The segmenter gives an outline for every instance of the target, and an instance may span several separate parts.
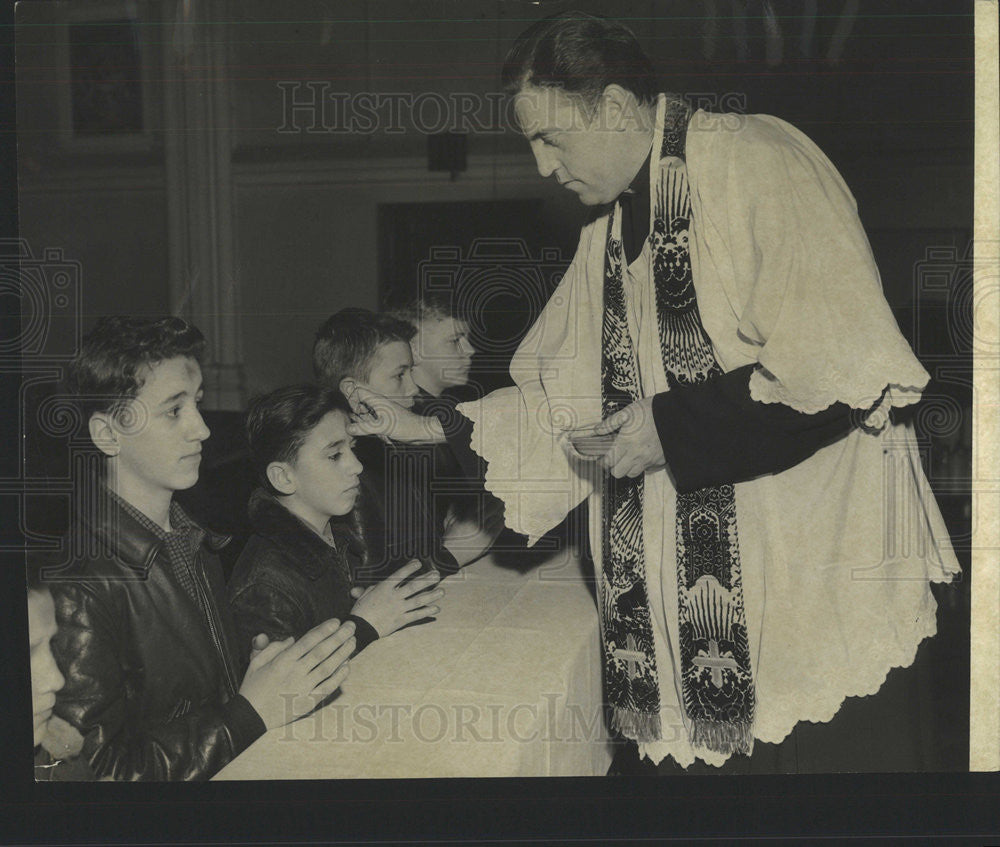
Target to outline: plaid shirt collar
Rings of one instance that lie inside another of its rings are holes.
[[[115,503],[141,526],[156,537],[167,549],[172,554],[175,550],[182,551],[193,560],[206,535],[206,531],[193,521],[176,502],[171,501],[169,515],[172,529],[168,532],[141,511],[109,489],[109,494]]]

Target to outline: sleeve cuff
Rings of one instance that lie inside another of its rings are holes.
[[[379,638],[378,632],[375,629],[367,620],[355,615],[349,615],[347,620],[355,623],[355,636],[356,644],[355,655],[371,643]]]
[[[241,694],[237,694],[224,705],[225,718],[232,740],[234,757],[241,753],[266,731],[266,727],[261,717],[247,700]]]

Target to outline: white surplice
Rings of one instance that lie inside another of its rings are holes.
[[[689,124],[685,154],[693,204],[690,243],[693,277],[703,323],[724,371],[759,362],[750,385],[752,398],[814,414],[837,401],[867,410],[890,385],[883,403],[867,424],[787,471],[736,484],[737,521],[746,613],[757,700],[753,736],[777,744],[801,721],[829,722],[846,696],[874,694],[892,668],[911,664],[920,641],[936,632],[935,604],[928,582],[950,580],[959,569],[941,515],[922,470],[912,426],[886,422],[889,408],[916,403],[929,378],[894,323],[851,193],[824,154],[793,126],[770,116],[711,115],[698,110]],[[515,386],[458,407],[474,424],[473,447],[487,462],[486,485],[505,502],[507,526],[535,540],[558,523],[580,500],[589,497],[591,545],[601,581],[600,485],[593,466],[575,462],[566,454],[565,428],[599,421],[603,286],[608,213],[584,227],[572,265],[510,363]],[[639,745],[655,763],[669,755],[685,767],[697,757],[722,765],[725,755],[691,747],[681,700],[677,613],[675,490],[667,469],[645,474],[644,519],[645,559],[660,688],[663,740]],[[668,390],[661,357],[648,242],[623,279],[643,397]],[[653,151],[660,150],[663,104],[661,97]],[[661,170],[653,161],[651,198]]]

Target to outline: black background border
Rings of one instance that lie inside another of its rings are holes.
[[[10,601],[3,616],[2,743],[3,791],[0,803],[0,844],[422,843],[587,843],[752,842],[825,843],[1000,843],[1000,775],[971,773],[644,778],[266,782],[149,785],[33,783],[29,741],[18,729],[17,716],[27,714],[28,687],[13,683],[28,677],[27,655],[16,647],[26,639],[25,603]],[[6,2],[0,20],[0,110],[0,219],[3,238],[16,238],[16,136],[14,128],[13,3]],[[16,432],[18,374],[0,370],[0,422],[5,433]],[[23,573],[18,555],[2,559],[3,592],[8,599],[23,596]],[[8,510],[12,498],[6,498],[0,521],[17,520]]]

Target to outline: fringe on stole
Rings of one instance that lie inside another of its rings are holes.
[[[690,738],[693,747],[700,747],[729,756],[736,754],[751,755],[754,744],[753,727],[752,722],[720,723],[702,720],[695,720],[692,726]],[[641,743],[661,740],[662,735],[659,715],[617,708],[612,711],[611,721],[613,730],[628,738]]]
[[[654,713],[640,712],[633,709],[614,708],[611,717],[612,729],[619,733],[623,736],[641,743],[646,742],[661,740],[661,727],[659,715]]]
[[[739,753],[749,756],[752,752],[754,740],[752,723],[748,721],[730,722],[722,723],[703,720],[694,720],[691,732],[691,742],[693,746],[700,747],[729,756]]]

